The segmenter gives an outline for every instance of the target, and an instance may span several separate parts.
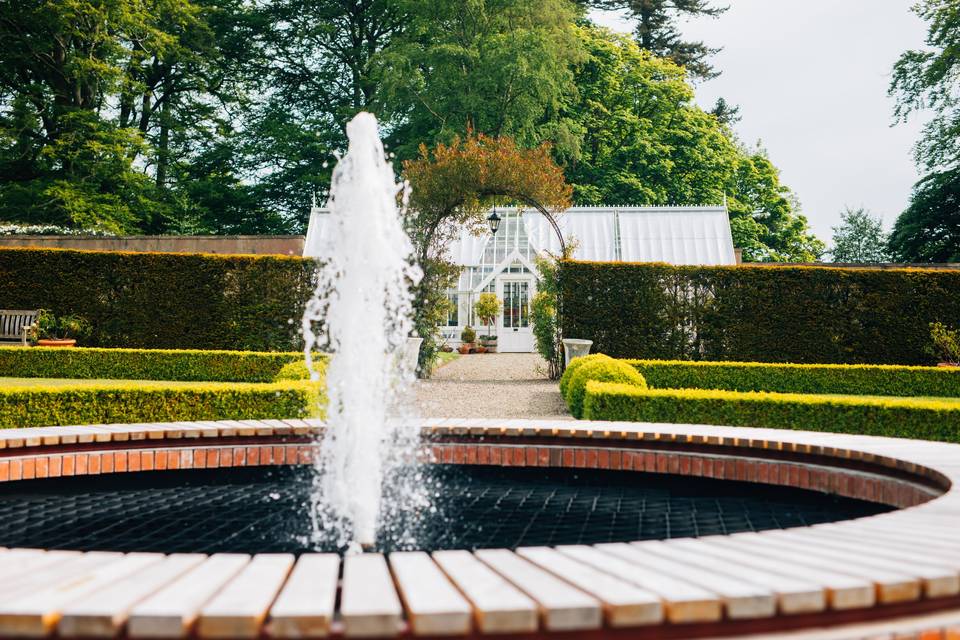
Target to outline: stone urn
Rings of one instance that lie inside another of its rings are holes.
[[[592,340],[578,339],[563,339],[562,341],[564,348],[564,367],[568,366],[570,362],[573,358],[589,355],[593,343]]]

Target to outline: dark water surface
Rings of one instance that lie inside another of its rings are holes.
[[[802,490],[695,478],[592,470],[471,467],[436,467],[430,474],[442,496],[435,501],[436,511],[411,514],[404,526],[415,532],[418,549],[474,548],[596,543],[697,536],[792,527],[866,516],[890,510],[884,506]],[[129,473],[7,483],[0,484],[0,545],[65,549],[176,552],[302,552],[320,549],[336,551],[332,536],[321,535],[320,542],[311,542],[307,502],[312,485],[309,467],[275,467]],[[399,546],[390,540],[380,540],[381,551]]]

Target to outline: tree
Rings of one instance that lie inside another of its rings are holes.
[[[888,245],[889,251],[896,260],[909,263],[935,262],[939,263],[960,261],[960,168],[949,171],[931,173],[915,185],[909,206],[898,218],[891,233]]]
[[[509,137],[494,138],[481,134],[472,134],[462,139],[457,137],[449,144],[439,143],[431,150],[421,144],[419,159],[404,162],[404,176],[412,186],[406,225],[423,275],[414,292],[414,322],[417,332],[424,340],[420,355],[420,371],[428,373],[439,345],[437,327],[445,316],[445,291],[455,284],[460,269],[449,261],[448,247],[464,227],[478,233],[485,228],[484,214],[493,204],[512,203],[562,212],[570,205],[571,189],[566,183],[561,169],[552,159],[550,146],[546,144],[532,149],[522,149]]]
[[[534,146],[548,138],[563,147],[569,137],[556,114],[563,102],[576,93],[570,65],[582,55],[573,25],[578,12],[571,0],[432,0],[410,0],[404,5],[409,15],[409,27],[383,57],[383,112],[395,125],[388,142],[402,160],[415,158],[420,143],[448,142],[471,131],[495,137],[509,136],[523,146]]]
[[[830,252],[834,263],[879,263],[888,261],[888,255],[886,245],[887,239],[882,227],[882,218],[872,216],[869,211],[863,208],[855,209],[847,207],[841,214],[841,222],[839,226],[833,227],[832,248]]]
[[[474,313],[487,327],[488,332],[486,336],[481,336],[481,339],[495,339],[492,330],[492,326],[503,309],[503,305],[499,298],[494,293],[486,292],[480,294],[479,298],[474,305]]]
[[[960,166],[960,96],[957,77],[960,73],[960,56],[957,51],[960,34],[960,4],[954,0],[921,0],[914,5],[913,11],[930,23],[926,41],[931,50],[913,50],[905,52],[895,64],[889,92],[896,100],[895,115],[899,121],[905,120],[916,111],[933,112],[933,117],[924,128],[922,137],[915,148],[916,163],[930,170]]]
[[[798,207],[792,193],[780,181],[778,171],[762,149],[751,150],[738,143],[729,129],[714,115],[701,110],[693,101],[693,90],[680,66],[642,50],[630,38],[593,25],[583,24],[577,29],[587,55],[574,74],[580,93],[563,114],[583,133],[576,156],[558,156],[574,189],[574,199],[580,204],[620,203],[660,205],[677,204],[718,204],[727,199],[735,241],[749,261],[815,261],[824,246],[810,232],[805,218],[797,213]]]
[[[689,18],[702,16],[717,17],[724,13],[729,7],[715,5],[713,0],[591,0],[590,4],[600,9],[627,10],[636,21],[635,37],[641,47],[659,57],[667,58],[686,69],[693,78],[710,79],[720,75],[707,60],[721,49],[708,47],[705,43],[698,41],[684,41],[676,23],[682,18]]]
[[[912,7],[915,12],[930,23],[926,42],[930,50],[906,51],[895,64],[889,93],[897,99],[895,114],[899,121],[904,121],[916,111],[932,112],[933,116],[926,125],[914,151],[916,163],[928,173],[914,187],[909,206],[896,221],[889,242],[890,252],[896,259],[907,262],[950,262],[960,260],[960,83],[960,57],[957,44],[960,37],[960,5],[954,0],[922,0]]]

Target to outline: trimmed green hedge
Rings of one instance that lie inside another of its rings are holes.
[[[642,375],[625,361],[616,360],[600,354],[575,359],[568,368],[573,370],[565,387],[564,397],[571,413],[576,418],[581,418],[583,414],[583,404],[586,391],[586,386],[589,381],[595,381],[614,382],[628,384],[642,388],[646,388],[646,383]]]
[[[276,380],[286,365],[303,361],[303,353],[133,349],[12,347],[0,347],[0,377],[154,380],[187,381],[270,382]],[[321,370],[326,365],[326,356],[318,356],[315,361]]]
[[[297,257],[274,256],[109,252],[29,248],[0,248],[0,309],[48,309],[57,314],[79,314],[93,325],[89,346],[122,347],[287,351],[299,349],[301,341],[298,332],[305,302],[312,292],[317,262]]]
[[[926,349],[930,345],[929,322],[955,323],[960,316],[960,270],[876,269],[782,266],[697,267],[650,264],[564,261],[559,272],[563,336],[594,340],[594,350],[622,358],[820,363],[935,364]]]
[[[198,420],[322,417],[322,404],[326,402],[322,384],[303,382],[283,382],[266,384],[201,383],[187,386],[165,386],[161,383],[117,383],[72,389],[59,387],[0,390],[0,428],[117,423],[126,423]]]
[[[897,396],[960,397],[960,368],[921,367],[889,365],[829,365],[641,360],[628,360],[643,376],[652,387],[663,389],[718,389],[734,391],[761,391],[786,393]]]
[[[835,398],[811,395],[738,392],[732,391],[688,389],[644,389],[629,385],[593,381],[587,384],[584,405],[585,419],[691,424],[704,424],[816,431],[910,438],[960,443],[960,403],[906,399]]]

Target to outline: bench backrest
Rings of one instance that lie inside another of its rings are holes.
[[[36,320],[39,314],[39,310],[0,310],[0,339],[15,339],[19,340],[22,336],[24,327],[32,325]]]

